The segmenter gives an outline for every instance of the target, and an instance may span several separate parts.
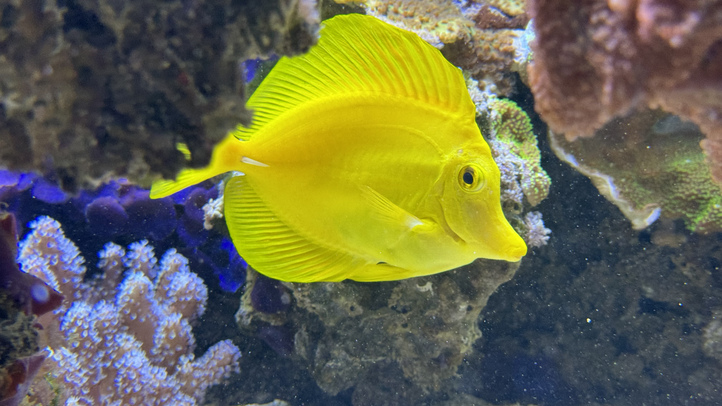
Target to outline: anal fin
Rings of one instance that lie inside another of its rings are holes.
[[[364,260],[343,252],[336,251],[322,247],[300,235],[281,220],[268,207],[248,182],[246,177],[234,177],[227,182],[224,201],[226,221],[233,241],[239,253],[253,268],[269,277],[283,281],[296,282],[340,281],[348,278],[359,268],[367,264]]]
[[[349,275],[349,279],[360,282],[376,282],[400,280],[420,276],[417,272],[411,271],[406,269],[383,263],[377,264],[370,264],[357,268],[352,275]]]

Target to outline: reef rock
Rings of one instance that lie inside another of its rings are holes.
[[[517,48],[519,39],[524,36],[524,28],[529,20],[525,12],[525,0],[497,0],[475,1],[429,0],[367,0],[361,1],[367,13],[402,28],[416,33],[423,39],[442,50],[443,54],[454,64],[464,69],[488,89],[497,94],[506,95],[510,93],[515,79],[512,73],[518,62]]]
[[[2,2],[0,34],[0,165],[13,169],[53,172],[65,190],[74,190],[108,176],[123,176],[145,185],[160,175],[170,179],[187,162],[175,145],[183,141],[192,152],[188,165],[196,167],[207,164],[213,145],[237,124],[250,122],[250,113],[244,108],[244,93],[239,64],[242,60],[272,54],[291,55],[306,51],[315,41],[319,20],[314,1],[307,0],[162,2],[150,1],[70,0],[62,2],[35,0],[7,0]]]
[[[269,313],[268,306],[258,305],[257,276],[249,272],[246,290],[237,317],[240,328],[251,334],[258,334],[275,349],[288,348],[287,356],[308,368],[321,388],[331,396],[354,386],[353,405],[371,405],[382,399],[396,399],[413,404],[421,400],[428,391],[443,391],[475,341],[481,337],[477,320],[490,295],[513,275],[519,264],[499,261],[480,260],[465,267],[437,275],[391,283],[358,283],[354,282],[301,284],[283,283],[281,289],[264,287],[265,294],[271,296],[265,303],[282,303]],[[283,306],[283,294],[293,301],[290,306]],[[278,331],[272,335],[263,334],[268,327]],[[265,313],[254,307],[266,308]],[[384,382],[378,382],[381,375]]]

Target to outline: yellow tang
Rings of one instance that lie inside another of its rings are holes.
[[[325,21],[318,44],[305,55],[281,59],[248,101],[255,118],[249,128],[240,127],[215,147],[208,168],[182,170],[175,181],[157,181],[150,190],[153,198],[166,196],[216,175],[231,171],[243,172],[226,182],[224,210],[229,232],[239,253],[253,268],[274,279],[299,282],[355,280],[360,281],[395,280],[443,272],[482,258],[517,261],[526,254],[526,244],[505,219],[500,203],[500,173],[475,121],[475,107],[469,95],[461,71],[445,60],[441,53],[416,35],[365,15],[341,15]]]

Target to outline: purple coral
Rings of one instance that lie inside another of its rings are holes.
[[[33,197],[49,204],[57,204],[62,203],[68,200],[69,195],[62,190],[57,184],[45,178],[38,178],[35,182],[32,191]]]
[[[129,221],[133,226],[131,233],[137,238],[142,238],[146,237],[155,240],[160,240],[165,238],[175,230],[177,224],[176,213],[172,199],[168,198],[154,200],[150,199],[148,190],[136,189],[130,192],[121,198],[121,204],[125,207],[125,211],[128,213]]]
[[[4,170],[0,170],[0,201],[7,204],[8,210],[15,212],[21,224],[27,224],[39,214],[52,216],[66,226],[66,232],[86,258],[102,249],[104,241],[113,241],[125,245],[133,241],[148,240],[155,245],[164,247],[175,246],[192,260],[193,268],[218,275],[221,289],[227,292],[236,292],[245,282],[245,262],[238,255],[232,243],[219,230],[210,230],[204,226],[203,205],[218,196],[218,188],[207,181],[168,198],[156,200],[150,199],[148,192],[122,179],[111,181],[93,190],[83,191],[69,198],[64,194],[54,194],[59,190],[52,181],[38,175]],[[43,196],[44,201],[37,196]]]
[[[182,202],[183,206],[183,214],[180,218],[178,223],[177,232],[182,241],[191,246],[196,246],[201,244],[208,239],[209,231],[204,228],[204,215],[203,206],[211,199],[217,197],[217,188],[212,188],[207,190],[199,187],[193,189]]]
[[[286,288],[277,280],[269,278],[259,273],[251,292],[251,302],[255,310],[265,313],[280,313],[289,309],[291,302],[291,297]]]
[[[114,237],[124,231],[128,225],[129,217],[125,209],[116,198],[109,196],[101,196],[91,202],[85,208],[85,218],[92,229],[97,230],[95,234],[98,238],[109,239]]]
[[[223,237],[217,247],[214,257],[223,261],[216,260],[214,264],[214,273],[218,276],[221,289],[227,292],[235,293],[246,282],[246,270],[248,265],[240,256],[231,240]],[[213,261],[209,257],[209,263]]]

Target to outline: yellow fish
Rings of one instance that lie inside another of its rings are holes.
[[[278,280],[300,282],[355,280],[360,281],[388,281],[439,273],[483,258],[517,261],[527,253],[526,244],[505,219],[500,203],[500,173],[475,121],[475,108],[460,70],[449,63],[439,51],[415,35],[367,15],[339,15],[324,22],[318,43],[305,55],[280,60],[248,101],[255,114],[250,128],[240,126],[215,147],[208,168],[182,170],[175,181],[159,181],[152,185],[151,198],[164,197],[214,176],[231,171],[243,173],[230,179],[225,186],[224,210],[229,232],[240,255],[256,270]]]

